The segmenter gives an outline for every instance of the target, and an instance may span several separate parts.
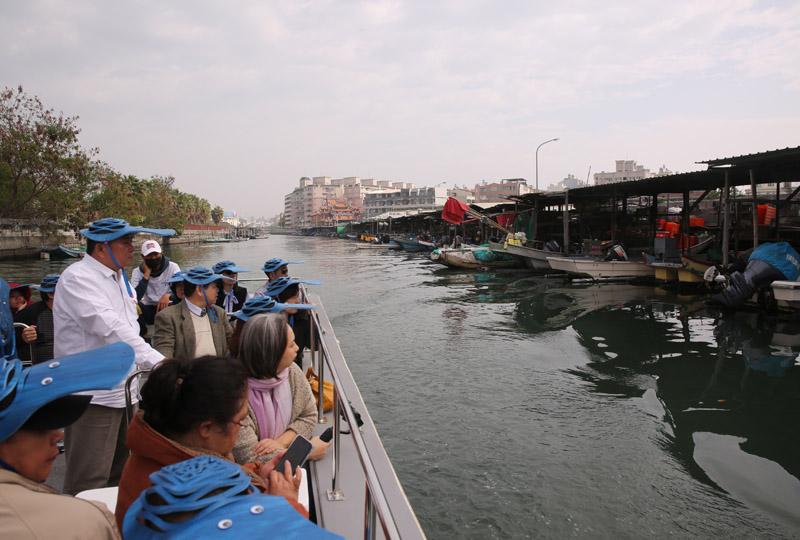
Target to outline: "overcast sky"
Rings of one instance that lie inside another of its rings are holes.
[[[540,150],[540,186],[557,182],[570,173],[584,179],[589,171],[613,170],[615,159],[634,159],[653,170],[663,165],[680,172],[699,168],[693,162],[705,159],[800,145],[800,2],[702,1],[563,2],[501,1],[400,2],[130,1],[4,1],[0,13],[0,86],[21,85],[54,108],[80,116],[83,144],[100,148],[102,158],[121,171],[142,176],[175,175],[178,187],[245,215],[273,215],[282,210],[284,197],[302,176],[361,176],[431,185],[443,181],[472,185],[481,180],[518,177],[534,182],[534,149],[545,139],[561,137]]]

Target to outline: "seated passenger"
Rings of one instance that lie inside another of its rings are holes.
[[[0,537],[12,538],[115,539],[120,538],[112,516],[102,503],[95,503],[61,494],[45,484],[59,451],[58,444],[64,437],[63,428],[75,422],[88,408],[92,396],[72,394],[78,392],[111,388],[124,379],[134,361],[133,349],[122,342],[23,369],[20,360],[13,357],[14,341],[10,311],[5,303],[8,291],[7,283],[0,279],[0,374]]]
[[[9,283],[10,289],[9,297],[8,299],[12,314],[15,316],[29,304],[31,296],[30,284]]]
[[[225,356],[228,352],[227,344],[232,331],[226,315],[223,309],[215,305],[218,292],[216,282],[222,277],[203,267],[195,267],[183,273],[184,285],[184,300],[178,304],[168,307],[156,315],[153,343],[153,347],[166,357],[194,358],[208,355]]]
[[[240,309],[247,298],[247,289],[238,285],[238,274],[242,272],[247,272],[248,270],[236,266],[234,262],[227,260],[216,263],[211,270],[216,274],[224,276],[225,279],[219,280],[217,284],[219,291],[216,302],[216,305],[223,308],[228,315]]]
[[[284,304],[276,302],[273,298],[266,296],[256,296],[246,301],[240,310],[231,314],[234,319],[236,319],[233,332],[229,344],[229,349],[232,357],[238,357],[241,332],[246,322],[255,315],[269,313],[277,313],[286,312],[291,309],[293,314],[300,310],[305,310],[316,309],[311,304]]]
[[[247,376],[240,363],[227,358],[206,356],[195,359],[168,359],[159,364],[151,373],[141,392],[140,410],[134,418],[127,431],[127,445],[131,452],[121,477],[115,514],[118,524],[122,523],[129,506],[150,483],[149,476],[162,467],[200,455],[211,455],[228,459],[231,454],[241,426],[247,416]],[[274,469],[277,459],[263,465],[250,464],[245,467],[253,483],[263,491],[278,490],[278,485],[267,484],[264,479]],[[306,518],[308,513],[295,500],[289,500]]]
[[[300,284],[318,285],[321,282],[313,280],[300,280],[288,277],[282,277],[276,279],[269,283],[266,289],[266,295],[275,298],[278,302],[290,304],[298,304],[301,300]],[[295,334],[295,340],[298,346],[298,353],[295,361],[298,366],[302,368],[303,360],[303,350],[310,347],[311,327],[307,312],[299,312],[295,309],[288,309],[286,312],[288,317],[288,321]]]
[[[30,326],[17,332],[18,338],[28,346],[23,345],[18,341],[17,352],[21,360],[36,363],[51,360],[53,356],[53,345],[54,333],[52,308],[54,300],[54,294],[59,274],[49,274],[43,278],[39,290],[41,297],[41,301],[29,305],[18,313],[14,322],[20,322]]]
[[[341,538],[322,529],[299,516],[283,498],[260,494],[240,468],[225,460],[209,456],[202,456],[168,466],[150,475],[151,486],[140,495],[129,509],[122,526],[126,540],[180,539],[279,538],[327,539]],[[274,470],[271,474],[271,483],[281,482],[292,487],[291,494],[297,492],[291,477],[283,477]]]
[[[157,241],[150,239],[143,241],[141,248],[142,264],[133,269],[130,282],[136,292],[142,312],[141,316],[142,322],[146,325],[154,324],[156,313],[161,311],[169,305],[170,299],[169,281],[175,273],[181,272],[179,265],[163,255],[161,247]]]
[[[267,278],[267,283],[261,287],[256,291],[255,295],[265,295],[266,287],[274,280],[289,275],[288,264],[302,264],[302,261],[288,261],[278,258],[273,258],[266,261],[262,267],[262,270],[265,274]]]
[[[171,290],[170,302],[170,306],[180,303],[184,298],[184,272],[178,272],[169,280],[170,292]]]
[[[264,314],[255,316],[246,323],[242,332],[239,358],[247,373],[249,386],[247,414],[243,417],[233,450],[234,457],[238,463],[267,459],[288,447],[298,434],[311,440],[314,446],[309,459],[322,459],[329,445],[317,437],[311,438],[317,419],[316,404],[310,385],[300,369],[294,362],[297,351],[293,333],[284,316],[280,314]]]

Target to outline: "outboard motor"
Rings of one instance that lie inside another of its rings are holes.
[[[607,261],[627,261],[628,257],[626,252],[622,244],[614,244],[608,251],[604,260]]]
[[[544,248],[546,251],[557,252],[561,252],[561,247],[559,243],[555,240],[550,240],[544,244]]]
[[[731,308],[739,306],[756,293],[768,287],[773,281],[780,280],[795,281],[800,274],[800,255],[786,242],[763,244],[753,251],[743,272],[736,271],[730,275],[727,286],[722,292],[712,296],[709,302]]]

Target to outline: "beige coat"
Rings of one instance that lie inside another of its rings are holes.
[[[115,525],[114,517],[103,504],[83,500],[60,494],[49,486],[32,481],[16,473],[6,470],[0,470],[0,539],[38,539],[81,540],[112,539],[119,540],[121,537]]]
[[[299,435],[310,439],[317,420],[316,402],[309,384],[301,369],[293,362],[289,369],[289,381],[292,397],[292,410],[290,422],[286,430],[292,430]],[[259,430],[255,415],[252,410],[248,410],[248,415],[242,422],[233,451],[236,462],[240,464],[268,460],[276,454],[272,454],[256,458],[254,448],[257,442],[262,439]]]
[[[153,347],[167,358],[194,358],[196,347],[195,329],[191,317],[191,313],[184,300],[179,303],[164,309],[156,315],[153,342]],[[224,309],[217,306],[211,306],[217,313],[217,323],[211,322],[211,329],[217,356],[228,356],[228,340],[233,332]]]

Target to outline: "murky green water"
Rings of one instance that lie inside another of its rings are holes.
[[[415,255],[356,248],[350,241],[275,236],[265,240],[174,249],[172,255],[183,266],[229,259],[256,270],[266,258],[276,256],[307,261],[291,268],[293,275],[324,280],[319,289],[350,365],[396,469],[425,530],[431,538],[582,537],[800,537],[800,368],[794,365],[800,349],[800,323],[744,313],[727,316],[705,307],[701,298],[676,295],[648,287],[619,284],[574,286],[520,272],[484,273],[452,272]],[[60,267],[56,262],[0,262],[0,276],[34,280]]]

